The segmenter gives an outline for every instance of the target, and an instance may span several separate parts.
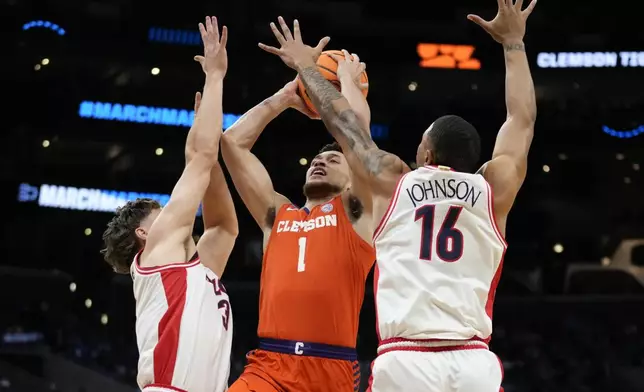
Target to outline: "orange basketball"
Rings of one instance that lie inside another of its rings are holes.
[[[340,91],[341,87],[340,82],[337,76],[337,71],[338,65],[337,63],[330,54],[332,54],[344,57],[343,52],[338,50],[323,51],[317,62],[318,69],[323,76],[328,80]],[[306,105],[312,112],[317,113],[317,112],[307,93],[304,85],[298,77],[298,89],[299,94],[303,99]],[[364,84],[368,83],[368,79],[366,71],[363,71],[360,82]],[[368,93],[368,87],[362,90],[364,96],[367,97]]]

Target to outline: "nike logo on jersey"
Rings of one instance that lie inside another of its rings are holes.
[[[414,207],[430,200],[434,202],[438,200],[456,199],[470,203],[473,208],[483,192],[466,180],[446,179],[431,180],[413,184],[405,189],[408,196]]]
[[[278,222],[277,227],[277,233],[286,232],[308,232],[313,230],[322,228],[327,227],[337,227],[337,217],[335,213],[331,215],[322,216],[312,219],[302,221],[282,220]]]

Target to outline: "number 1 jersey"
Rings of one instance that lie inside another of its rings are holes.
[[[457,172],[445,167],[425,166],[408,173],[400,179],[389,206],[374,234],[374,243],[377,258],[374,279],[374,292],[377,316],[377,332],[380,340],[400,338],[416,340],[429,339],[448,340],[489,339],[492,332],[492,307],[507,245],[496,224],[493,209],[493,196],[490,186],[481,175]]]
[[[355,347],[358,329],[359,315],[364,296],[365,280],[375,260],[375,253],[372,247],[355,232],[351,222],[344,209],[342,198],[338,196],[326,203],[313,207],[311,211],[291,205],[283,205],[277,212],[273,228],[264,255],[261,280],[258,337],[302,341],[348,347]]]

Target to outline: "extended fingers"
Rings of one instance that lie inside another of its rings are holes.
[[[319,42],[315,49],[319,52],[318,53],[322,52],[322,51],[326,46],[329,42],[331,38],[327,36],[323,38],[319,41]]]
[[[480,26],[487,31],[489,22],[486,21],[479,16],[477,15],[471,14],[467,16],[467,19],[475,23]]]
[[[279,16],[278,21],[282,30],[283,34],[287,41],[292,40],[293,40],[293,36],[290,30],[283,17]]]
[[[302,39],[299,23],[299,22],[296,18],[294,21],[294,32],[293,32],[295,40],[300,41],[301,43]]]
[[[277,40],[280,44],[280,45],[284,45],[286,42],[286,40],[275,24],[276,23],[271,22],[270,25],[272,31]]]
[[[527,18],[533,11],[536,6],[537,2],[537,0],[532,0],[528,6],[522,13],[525,18]]]
[[[277,55],[281,55],[281,50],[275,47],[266,45],[262,43],[259,43],[258,45],[260,49],[261,49],[269,53]]]
[[[214,16],[210,18],[212,24],[210,32],[211,36],[213,37],[215,42],[218,42],[219,40],[219,32],[218,21],[216,17]]]
[[[226,47],[228,36],[228,31],[227,26],[223,25],[222,30],[220,41],[220,46],[224,48]]]

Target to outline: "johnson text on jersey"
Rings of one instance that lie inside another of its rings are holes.
[[[470,182],[465,180],[449,179],[433,179],[419,183],[415,183],[405,189],[410,200],[415,207],[426,202],[434,202],[451,199],[457,199],[463,202],[471,204],[472,208],[477,203],[482,193],[480,189]]]

